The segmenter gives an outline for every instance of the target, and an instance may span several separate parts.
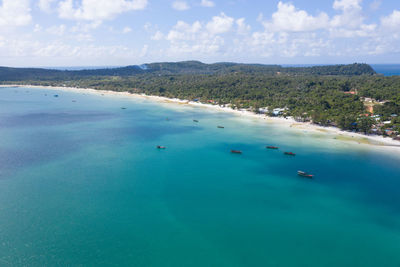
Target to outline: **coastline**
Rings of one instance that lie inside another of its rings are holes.
[[[372,135],[368,135],[340,130],[339,128],[333,127],[325,127],[310,123],[311,122],[298,122],[291,118],[273,117],[267,116],[263,114],[257,114],[249,111],[239,110],[235,110],[228,107],[222,107],[218,105],[207,104],[174,98],[170,98],[143,94],[135,94],[127,92],[119,92],[107,90],[99,90],[91,88],[63,87],[48,86],[28,85],[22,85],[12,84],[10,85],[0,85],[0,88],[8,87],[23,88],[39,88],[55,90],[73,91],[77,93],[88,93],[100,95],[110,95],[146,99],[154,102],[186,105],[210,109],[220,112],[228,112],[236,116],[262,121],[300,130],[311,131],[309,132],[336,136],[333,138],[346,142],[350,142],[377,147],[392,148],[396,151],[400,152],[400,142],[387,137]]]

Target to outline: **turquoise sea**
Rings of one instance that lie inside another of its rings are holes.
[[[390,153],[353,142],[343,142],[328,136],[243,118],[227,113],[181,105],[156,103],[148,100],[30,88],[0,88],[0,266],[323,266],[400,266],[400,151]],[[296,175],[297,169],[315,173],[315,179],[305,179]],[[278,151],[265,149],[266,144],[280,146]],[[283,155],[282,151],[294,151],[297,155],[293,157]],[[231,154],[231,149],[243,150],[243,155]],[[157,144],[167,146],[165,150],[156,149]]]

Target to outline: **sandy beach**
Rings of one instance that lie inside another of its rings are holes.
[[[350,142],[362,145],[368,145],[392,150],[400,152],[400,142],[387,137],[372,135],[366,135],[358,133],[343,131],[338,128],[332,127],[324,127],[306,122],[298,122],[290,118],[274,117],[270,117],[263,114],[256,114],[250,111],[238,110],[234,110],[228,107],[222,107],[218,105],[207,104],[174,98],[169,98],[157,96],[153,96],[142,94],[134,94],[127,92],[119,92],[103,90],[98,90],[90,88],[60,87],[27,85],[0,85],[0,87],[35,88],[42,88],[56,90],[62,90],[71,91],[79,93],[86,93],[111,96],[115,96],[131,98],[141,98],[156,102],[185,105],[210,109],[221,112],[227,112],[236,116],[263,121],[267,123],[271,123],[290,128],[306,131],[313,133],[322,133],[327,135],[331,135],[336,139],[347,142]]]

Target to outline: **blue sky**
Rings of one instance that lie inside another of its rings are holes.
[[[114,0],[0,0],[0,66],[116,66],[163,61],[198,60],[209,63],[213,62],[228,61],[251,63],[284,64],[322,64],[359,62],[374,63],[400,63],[400,0],[250,0]]]

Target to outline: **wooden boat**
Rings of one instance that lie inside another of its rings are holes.
[[[242,151],[238,150],[231,150],[231,153],[240,154],[242,154]]]
[[[164,146],[157,145],[157,149],[166,149],[166,147]]]
[[[306,173],[306,172],[301,171],[297,171],[298,175],[306,178],[313,178],[314,175]]]
[[[194,119],[193,122],[199,122],[199,121]]]
[[[278,147],[274,146],[266,146],[267,149],[278,149]]]
[[[217,128],[224,128],[224,126],[217,126]]]
[[[292,152],[284,152],[285,155],[295,156],[296,154]]]

